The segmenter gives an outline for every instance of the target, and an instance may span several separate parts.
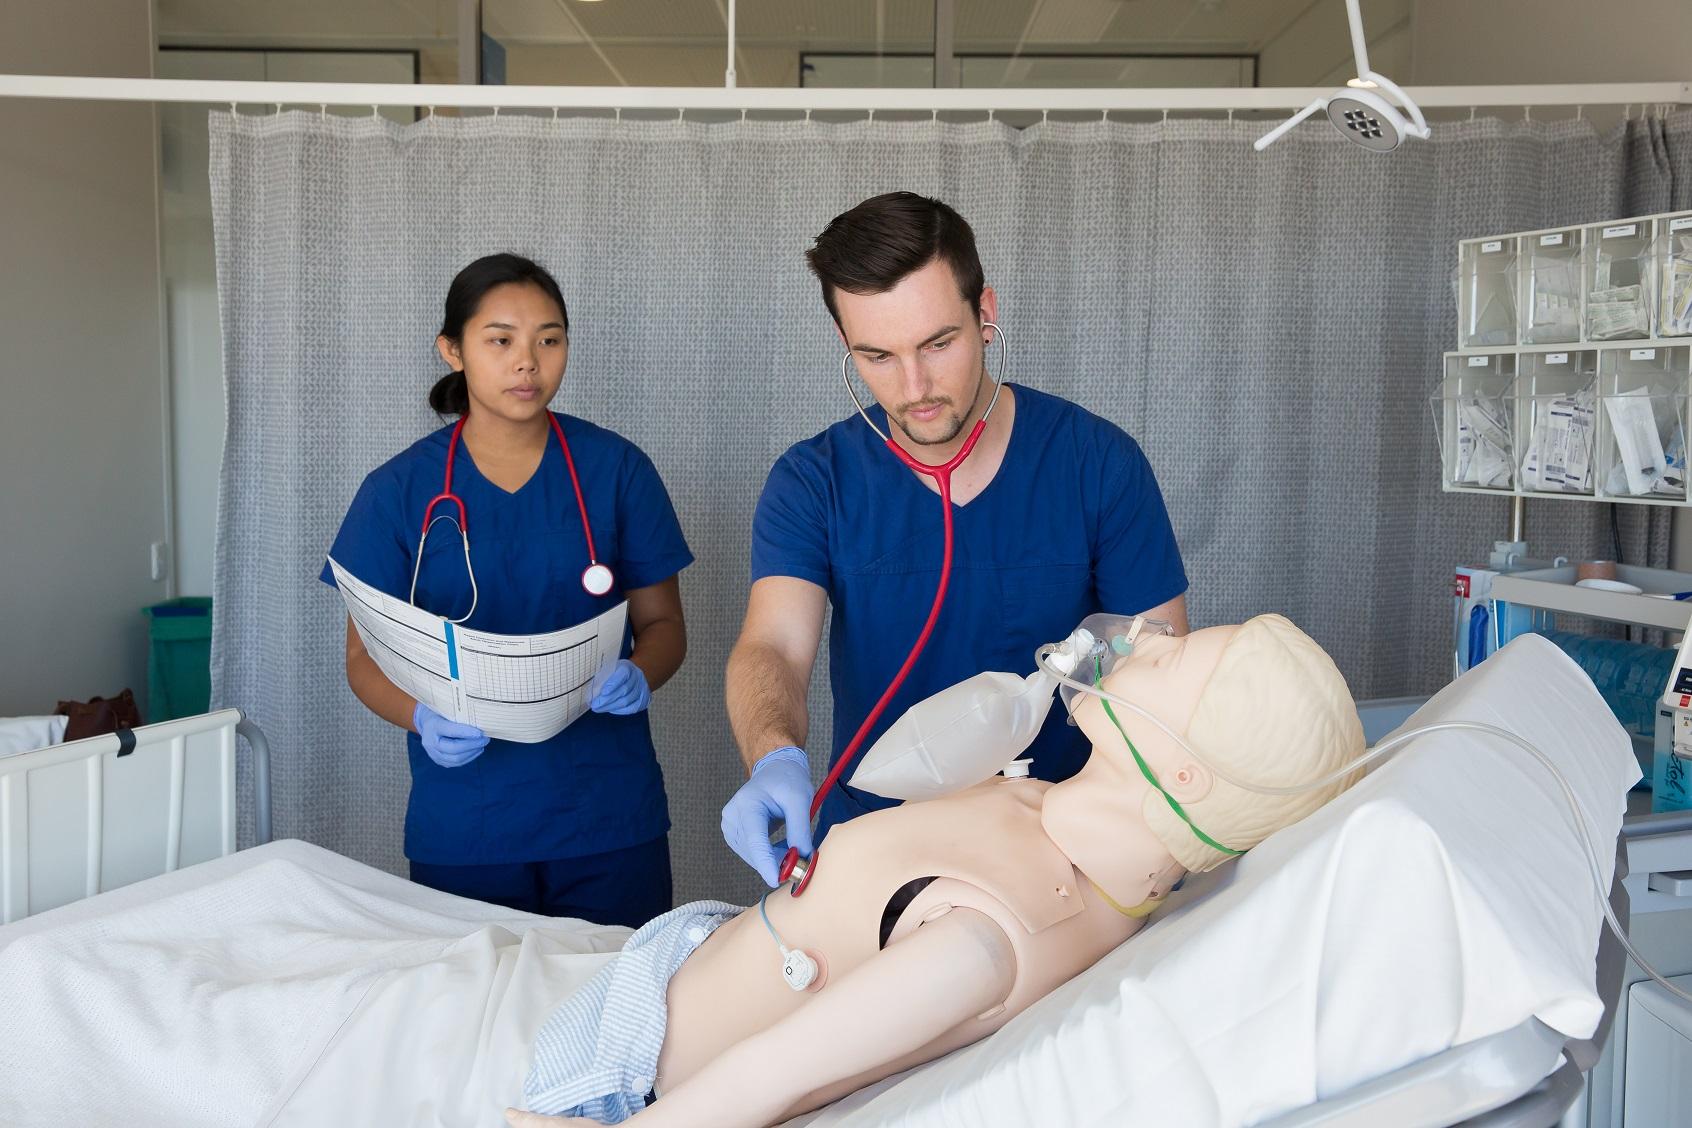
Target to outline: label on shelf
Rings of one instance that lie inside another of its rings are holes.
[[[1637,234],[1637,224],[1626,224],[1603,228],[1602,237],[1606,239],[1621,237],[1633,236]]]
[[[1555,233],[1541,236],[1539,240],[1539,246],[1558,246],[1563,245],[1565,238],[1564,233]]]
[[[1472,356],[1468,358],[1468,367],[1483,367],[1487,366],[1491,358],[1484,356]],[[1634,350],[1637,352],[1642,350]]]
[[[1670,220],[1669,227],[1670,232],[1682,230],[1688,228],[1692,228],[1692,215]]]
[[[1503,249],[1503,240],[1496,240],[1482,243],[1480,249],[1482,254],[1489,254],[1498,252]]]
[[[1565,353],[1552,353],[1547,355],[1546,362],[1549,365],[1563,365],[1568,363],[1569,354]]]
[[[1658,351],[1654,348],[1635,348],[1630,351],[1630,359],[1635,360],[1654,360]]]

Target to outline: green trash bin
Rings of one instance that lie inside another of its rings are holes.
[[[209,712],[210,694],[210,656],[212,599],[208,597],[182,597],[143,608],[149,622],[148,690],[149,698],[148,719],[162,721]]]

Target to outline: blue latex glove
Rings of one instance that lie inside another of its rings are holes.
[[[651,691],[643,671],[629,659],[620,659],[598,689],[590,703],[590,709],[595,712],[627,715],[647,710],[651,699]]]
[[[424,750],[433,762],[444,768],[454,768],[470,763],[482,753],[490,738],[477,727],[447,719],[419,701],[413,713],[413,725],[420,736]]]
[[[778,884],[779,866],[788,846],[797,847],[802,856],[810,857],[813,847],[809,808],[814,794],[806,753],[797,747],[787,746],[766,754],[755,763],[750,777],[722,809],[721,830],[727,844],[773,888]],[[784,819],[786,826],[786,845],[777,848],[768,841],[772,823]]]

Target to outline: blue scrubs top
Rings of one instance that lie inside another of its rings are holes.
[[[550,432],[538,470],[513,494],[486,480],[461,442],[454,465],[454,488],[466,505],[471,556],[480,595],[466,627],[502,634],[544,633],[581,623],[616,605],[627,591],[665,581],[693,561],[665,487],[647,455],[619,435],[583,420],[558,413],[576,465],[599,557],[613,572],[617,586],[603,598],[588,595],[580,580],[588,559],[581,517],[560,446]],[[645,711],[625,717],[589,712],[547,742],[528,744],[492,739],[482,755],[464,767],[442,768],[428,758],[416,733],[406,735],[413,783],[405,821],[405,856],[416,861],[442,865],[505,864],[563,859],[621,849],[659,838],[670,828],[665,794]],[[408,598],[424,508],[442,489],[450,425],[426,436],[366,476],[348,511],[329,554],[360,579],[401,600]],[[471,593],[456,528],[443,520],[429,536],[417,586],[417,606],[453,618],[470,607]],[[444,502],[434,513],[457,513]],[[622,653],[630,654],[631,638],[626,633]],[[327,563],[320,578],[334,583]]]
[[[862,746],[859,756],[912,704],[983,670],[1032,673],[1037,646],[1062,639],[1087,615],[1101,610],[1134,615],[1184,594],[1188,581],[1159,487],[1139,445],[1120,428],[1065,400],[1014,384],[1016,415],[1002,463],[991,482],[966,505],[954,508],[954,560],[948,595],[926,649]],[[830,675],[834,701],[832,766],[896,673],[928,617],[944,550],[939,496],[895,457],[855,415],[788,449],[770,472],[753,520],[752,580],[778,575],[804,579],[826,589],[832,604]],[[1076,773],[1091,750],[1083,734],[1055,707],[1029,751],[1034,776],[1056,782]],[[850,768],[823,803],[818,829],[897,802],[845,786]],[[871,416],[886,430],[885,412],[877,405]]]

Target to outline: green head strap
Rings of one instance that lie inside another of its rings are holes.
[[[1123,738],[1138,768],[1150,785],[1160,793],[1173,811],[1189,828],[1202,843],[1230,856],[1239,856],[1246,852],[1223,845],[1209,836],[1194,824],[1179,802],[1165,789],[1123,729],[1108,698],[1100,696],[1100,701],[1107,716]],[[1094,657],[1095,685],[1102,688],[1102,659]]]

